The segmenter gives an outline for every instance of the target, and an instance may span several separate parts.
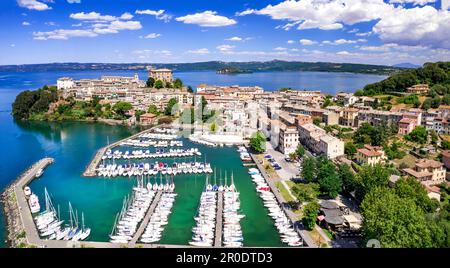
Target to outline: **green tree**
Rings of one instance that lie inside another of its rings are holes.
[[[435,200],[429,198],[425,189],[416,179],[407,177],[406,179],[402,178],[395,183],[394,190],[397,195],[402,198],[408,198],[414,201],[415,204],[419,207],[425,212],[434,212],[437,208],[439,204],[436,204]]]
[[[297,147],[295,152],[296,156],[300,158],[304,157],[305,153],[305,149],[302,145],[302,144],[299,143]]]
[[[266,148],[265,149],[266,138],[262,132],[261,131],[257,131],[255,134],[254,133],[250,139],[250,146],[252,149],[253,150],[258,153],[262,153],[265,152]]]
[[[313,124],[317,126],[320,126],[321,120],[320,118],[316,117],[313,119]]]
[[[386,187],[388,184],[390,173],[389,175],[389,170],[385,168],[379,164],[373,165],[375,166],[367,165],[363,166],[357,174],[356,177],[357,184],[356,185],[356,195],[361,201],[368,192],[376,187]]]
[[[149,77],[146,82],[146,86],[150,88],[153,88],[155,84],[155,79],[153,77]]]
[[[362,231],[365,241],[372,239],[376,239],[380,242],[382,247],[389,248],[401,248],[428,247],[432,246],[432,242],[431,233],[427,225],[423,211],[410,199],[400,197],[386,187],[376,187],[368,192],[361,205],[363,220]]]
[[[168,103],[164,111],[164,114],[167,115],[172,115],[176,114],[176,105],[178,102],[176,98],[171,98]]]
[[[357,130],[353,135],[353,139],[354,143],[362,145],[365,144],[370,144],[374,146],[381,146],[385,141],[387,137],[386,136],[386,131],[383,127],[379,126],[373,126],[366,122],[364,122]]]
[[[165,85],[166,88],[173,88],[173,85],[169,82],[168,81]]]
[[[193,90],[191,86],[189,86],[188,85],[187,90],[189,93],[193,93]]]
[[[342,182],[343,190],[349,193],[355,190],[357,183],[354,173],[351,171],[351,167],[347,164],[343,164],[339,166],[338,170],[338,174]]]
[[[149,106],[149,107],[147,112],[150,113],[157,115],[159,114],[159,111],[156,105],[152,104]]]
[[[353,159],[355,154],[357,153],[357,148],[353,142],[346,142],[344,146],[344,151],[347,156],[349,159]]]
[[[303,161],[302,166],[302,170],[301,174],[304,180],[308,182],[317,182],[316,171],[316,166],[317,162],[315,158],[311,157],[306,157]]]
[[[135,116],[137,121],[141,121],[140,120],[141,115],[145,114],[145,111],[140,110],[136,110],[138,111],[135,111]]]
[[[296,198],[300,203],[315,201],[319,193],[320,188],[319,184],[315,183],[297,183],[292,187],[292,191]]]
[[[317,202],[318,201],[312,201],[305,205],[304,209],[303,210],[303,215],[302,222],[306,229],[311,230],[314,228],[318,214],[320,206]]]
[[[210,126],[210,130],[213,134],[214,133],[217,131],[217,125],[214,121]]]
[[[178,89],[183,87],[183,83],[181,79],[177,78],[176,78],[173,85],[175,87],[173,88],[178,88]]]
[[[20,119],[28,119],[30,114],[30,109],[38,99],[38,94],[37,96],[36,92],[30,91],[27,90],[22,92],[17,95],[15,100],[12,106],[12,113],[15,118]]]
[[[443,141],[442,141],[441,145],[444,150],[446,150],[450,149],[450,141],[445,140]]]
[[[160,80],[156,80],[154,84],[154,86],[156,89],[160,89],[164,87],[164,85],[162,81]]]
[[[425,127],[421,126],[417,126],[412,132],[406,135],[404,135],[404,139],[408,141],[417,142],[421,144],[425,144],[427,142],[428,132]]]
[[[130,111],[132,109],[132,105],[130,103],[122,101],[120,101],[115,104],[114,105],[112,108],[116,114],[117,114],[122,118],[126,118],[126,112]]]
[[[341,192],[342,188],[342,182],[336,171],[336,166],[330,161],[328,161],[319,168],[318,167],[317,177],[320,187],[322,194],[326,195],[331,198],[335,198]]]

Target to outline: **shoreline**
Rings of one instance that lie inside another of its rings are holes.
[[[24,226],[21,214],[21,210],[18,204],[15,189],[20,183],[20,181],[30,174],[29,173],[44,161],[49,161],[44,167],[54,162],[54,159],[50,158],[44,158],[30,165],[27,169],[17,176],[15,180],[11,181],[9,185],[6,186],[1,194],[1,204],[5,217],[4,221],[6,234],[5,233],[6,243],[7,247],[13,247],[11,248],[22,247],[27,246],[26,232]]]

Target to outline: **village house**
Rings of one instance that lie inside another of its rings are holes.
[[[140,117],[139,123],[142,125],[150,125],[154,123],[156,119],[157,115],[150,113],[144,113],[146,114],[142,114]]]
[[[436,185],[441,183],[445,181],[446,177],[446,171],[444,168],[444,164],[440,162],[434,160],[426,159],[421,159],[415,162],[415,168],[407,168],[402,170],[405,174],[411,176],[415,178],[421,182],[427,185]]]
[[[148,76],[154,79],[155,81],[160,80],[165,83],[172,83],[173,81],[173,77],[172,70],[164,68],[162,69],[158,69],[148,68]]]
[[[407,88],[407,92],[413,94],[427,94],[429,90],[429,88],[428,84],[418,84]]]
[[[298,126],[299,136],[299,141],[314,153],[326,155],[328,158],[333,159],[340,156],[344,155],[344,142],[339,139],[328,134],[322,128],[310,123]]]
[[[354,96],[354,94],[350,93],[338,93],[334,98],[334,99],[336,102],[340,102],[346,107],[350,106],[354,104],[358,101],[358,97]]]
[[[356,160],[359,164],[366,165],[372,165],[372,166],[385,161],[386,157],[382,147],[378,146],[373,146],[366,144],[364,147],[357,150],[356,159]]]
[[[294,126],[288,126],[283,124],[280,128],[279,143],[279,148],[280,152],[281,152],[287,156],[290,154],[295,152],[297,147],[298,147],[299,141],[299,136],[297,128]]]
[[[450,169],[450,150],[446,150],[442,151],[442,160],[444,164],[444,166],[448,169]]]

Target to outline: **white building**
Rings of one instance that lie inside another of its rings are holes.
[[[315,153],[320,154],[324,154],[331,159],[344,155],[344,142],[339,139],[328,134],[321,128],[311,123],[298,126],[299,134],[299,141],[304,145],[310,150]]]
[[[279,143],[279,149],[283,154],[288,155],[295,152],[297,147],[298,147],[299,141],[299,136],[297,128],[294,126],[283,126],[280,128]]]
[[[57,80],[57,89],[60,90],[69,89],[74,87],[75,85],[75,83],[73,79],[68,77],[62,77]]]
[[[327,158],[332,159],[344,155],[344,142],[341,140],[337,138],[330,135],[324,135],[320,137],[319,146],[319,151],[327,156]]]

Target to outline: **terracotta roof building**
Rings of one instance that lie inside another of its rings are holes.
[[[440,162],[434,160],[424,159],[419,159],[415,164],[414,169],[408,168],[402,170],[405,174],[413,177],[417,179],[423,183],[427,185],[434,185],[439,184],[445,181],[446,175],[446,170],[443,168],[444,164]]]

